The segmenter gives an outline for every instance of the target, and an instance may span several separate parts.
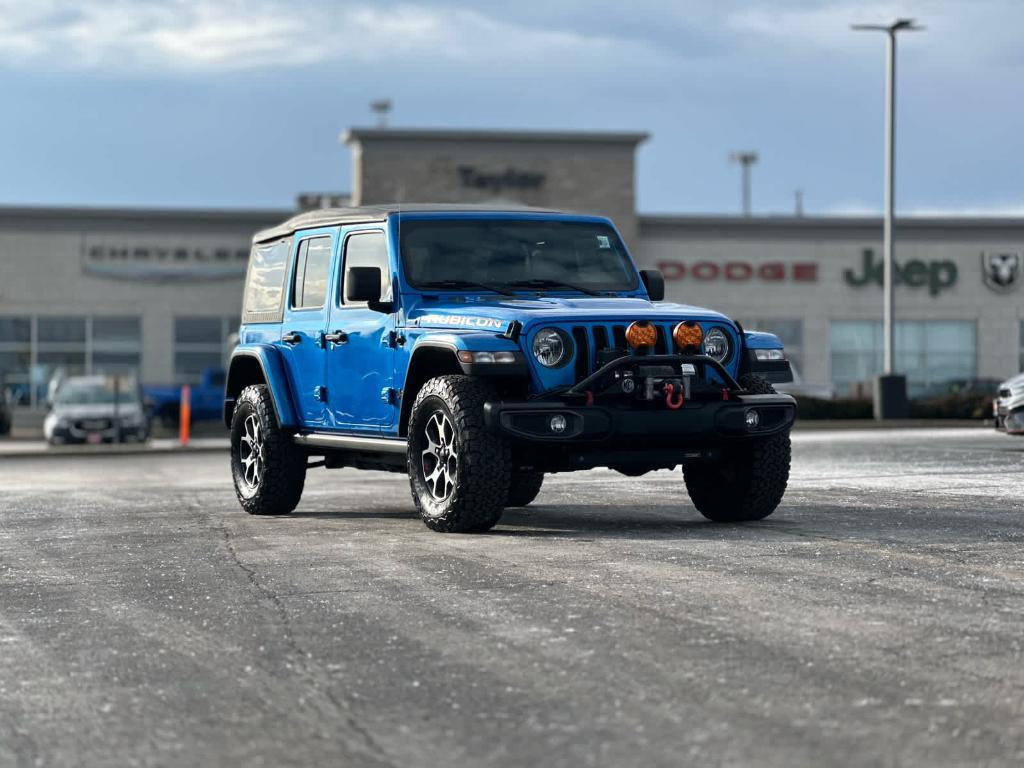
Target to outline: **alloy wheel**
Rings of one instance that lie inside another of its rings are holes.
[[[458,455],[455,443],[455,430],[448,416],[443,411],[436,411],[429,418],[424,429],[426,446],[421,453],[421,469],[424,482],[435,500],[442,501],[448,498],[454,490],[458,468]]]

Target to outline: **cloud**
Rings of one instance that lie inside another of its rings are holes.
[[[914,19],[925,27],[924,34],[905,34],[900,37],[900,46],[915,51],[930,62],[956,67],[985,60],[992,62],[1019,60],[1019,36],[1016,25],[1007,20],[1019,18],[1020,0],[992,0],[969,2],[961,0],[838,0],[790,0],[782,3],[748,5],[728,13],[724,24],[736,33],[795,53],[819,57],[823,51],[835,55],[879,55],[877,48],[872,49],[870,35],[852,33],[849,25],[857,23],[887,23],[900,18]],[[874,41],[878,47],[883,43],[880,39]]]
[[[340,4],[313,0],[130,0],[33,0],[0,0],[0,66],[65,71],[88,71],[119,74],[166,72],[182,74],[288,68],[343,62],[392,64],[411,61],[472,66],[513,66],[521,69],[596,64],[664,65],[667,55],[641,39],[514,22],[475,9],[421,4],[384,5],[363,3]]]

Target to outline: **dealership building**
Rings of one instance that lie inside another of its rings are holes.
[[[374,128],[349,130],[341,137],[353,155],[350,193],[300,196],[301,208],[348,198],[354,205],[390,202],[443,202],[541,206],[604,214],[613,217],[641,268],[659,268],[666,276],[667,300],[709,306],[740,320],[745,327],[779,333],[804,382],[849,395],[882,367],[881,220],[877,218],[765,216],[642,215],[635,210],[635,155],[646,134],[630,133],[470,131]],[[219,365],[239,320],[244,275],[252,233],[292,215],[296,210],[189,210],[0,208],[0,383],[22,406],[39,407],[52,374],[136,371],[146,383],[191,382],[207,367]],[[948,382],[1006,378],[1024,366],[1024,292],[1021,288],[1024,219],[911,218],[898,221],[896,247],[897,368],[909,377],[912,395],[941,390]]]

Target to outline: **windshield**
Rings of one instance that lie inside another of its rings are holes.
[[[61,405],[76,405],[115,404],[115,394],[117,403],[124,404],[136,403],[138,399],[137,393],[134,388],[122,388],[116,392],[112,383],[91,383],[69,383],[62,386],[56,397],[56,404]]]
[[[431,287],[453,289],[472,288],[497,291],[548,289],[566,291],[631,291],[637,288],[637,274],[614,230],[600,223],[514,220],[431,220],[403,222],[401,226],[401,252],[408,283],[420,288]]]

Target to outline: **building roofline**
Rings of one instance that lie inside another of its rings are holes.
[[[149,221],[154,220],[223,221],[221,220],[264,222],[294,215],[294,209],[216,208],[161,208],[127,207],[57,206],[0,206],[0,223],[22,223],[34,221],[60,219],[85,221],[107,219]]]
[[[641,214],[637,217],[641,227],[671,227],[697,229],[728,228],[739,231],[758,230],[815,229],[849,230],[858,229],[881,229],[883,222],[882,216],[806,216],[783,215],[754,216],[707,214]],[[1024,229],[1024,217],[952,216],[897,216],[895,223],[898,228],[910,230],[941,229],[976,229],[980,228],[999,229]]]
[[[642,132],[552,131],[421,128],[417,129],[360,127],[352,127],[341,133],[339,139],[342,143],[351,144],[366,140],[385,141],[449,141],[472,142],[520,142],[613,143],[637,145],[647,140],[650,134]]]

